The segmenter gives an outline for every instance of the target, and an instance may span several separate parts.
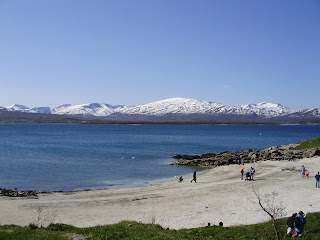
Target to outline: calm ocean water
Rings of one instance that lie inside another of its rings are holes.
[[[104,188],[147,185],[156,182],[172,179],[176,176],[182,175],[186,177],[192,175],[193,168],[182,166],[172,166],[167,164],[173,161],[172,156],[178,154],[201,154],[210,152],[217,153],[224,151],[240,150],[249,148],[259,150],[274,146],[295,143],[308,139],[320,137],[320,126],[300,126],[296,125],[280,126],[237,126],[221,125],[217,126],[205,125],[93,125],[71,124],[0,124],[0,162],[1,166],[0,181],[0,188],[16,188],[20,190],[54,191],[67,191]]]

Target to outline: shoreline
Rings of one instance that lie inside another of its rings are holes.
[[[285,217],[297,211],[302,210],[306,213],[320,211],[320,189],[315,189],[314,174],[320,170],[320,157],[305,158],[294,161],[262,161],[250,164],[245,164],[245,171],[252,166],[257,170],[253,181],[240,181],[240,165],[221,166],[213,168],[198,177],[198,183],[190,183],[191,178],[186,178],[180,183],[176,180],[168,181],[140,187],[113,188],[109,189],[69,192],[40,193],[37,198],[20,198],[0,197],[0,206],[3,210],[0,225],[13,224],[25,226],[31,223],[45,226],[52,222],[68,224],[78,227],[87,227],[101,225],[113,224],[126,220],[130,220],[145,223],[153,223],[168,226],[172,229],[190,228],[207,226],[209,222],[213,225],[223,222],[224,226],[245,225],[268,221],[269,217],[260,209],[252,189],[251,184],[262,194],[270,193],[274,190],[278,195],[277,200],[284,203],[286,213]],[[310,171],[310,180],[302,179],[299,170],[302,164]],[[293,189],[303,189],[303,191],[293,191]]]
[[[46,191],[26,190],[21,190],[9,188],[1,188],[0,186],[0,191],[3,190],[10,190],[14,192],[32,192],[36,194],[44,194],[65,193],[73,193],[84,192],[99,191],[115,189],[120,189],[129,188],[127,189],[133,188],[137,188],[146,187],[159,184],[173,181],[173,182],[177,180],[175,177],[179,177],[178,176],[174,176],[174,177],[170,178],[161,178],[153,180],[136,185],[125,185],[112,187],[100,188],[85,189],[75,190],[70,190],[62,191],[64,190],[50,191]],[[197,169],[197,175],[200,176],[204,174],[208,171],[215,167],[200,167],[198,168]],[[189,176],[189,178],[192,178],[193,170],[194,172],[195,167],[190,166],[190,173],[186,176]],[[18,197],[16,198],[29,197],[27,196],[8,196],[11,197]],[[0,197],[5,196],[7,196],[0,193]]]

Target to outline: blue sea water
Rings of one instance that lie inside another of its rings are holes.
[[[266,126],[262,125],[254,126],[216,125],[96,125],[74,124],[0,124],[0,187],[22,190],[53,191],[68,191],[144,185],[171,179],[175,176],[192,176],[193,167],[167,165],[175,160],[171,156],[178,154],[199,154],[248,149],[260,150],[273,146],[283,145],[320,137],[320,126],[306,126],[294,125]]]

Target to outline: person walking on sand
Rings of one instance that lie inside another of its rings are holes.
[[[241,180],[243,180],[244,170],[244,169],[243,167],[240,171],[241,175]]]
[[[301,170],[302,178],[306,177],[305,176],[305,169],[304,165],[302,165]]]
[[[319,188],[319,184],[320,176],[319,172],[315,175],[316,183],[316,188]]]
[[[191,180],[191,184],[193,180],[196,184],[196,174],[197,170],[195,170],[193,174],[193,179]]]

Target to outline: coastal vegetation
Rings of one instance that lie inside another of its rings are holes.
[[[277,239],[269,233],[273,233],[273,227],[271,222],[242,226],[227,227],[215,226],[176,230],[164,230],[160,225],[152,224],[145,224],[134,222],[125,221],[112,225],[99,226],[87,228],[77,228],[71,225],[59,224],[51,224],[47,227],[39,227],[34,224],[24,227],[13,225],[0,226],[0,239],[6,240],[13,239],[19,240],[32,239],[82,239],[91,240],[122,239],[150,240],[151,239],[195,239],[199,240],[206,239],[217,239],[221,240],[230,239]],[[307,214],[307,223],[305,227],[305,234],[302,239],[311,240],[315,240],[320,239],[320,228],[318,223],[320,222],[320,212]],[[286,224],[287,218],[280,219],[279,235],[280,239],[292,239],[286,235]]]
[[[318,139],[313,139],[304,141],[300,143],[298,143],[300,144],[293,149],[297,150],[307,149],[314,148],[319,148],[320,146],[320,138],[316,138]]]

